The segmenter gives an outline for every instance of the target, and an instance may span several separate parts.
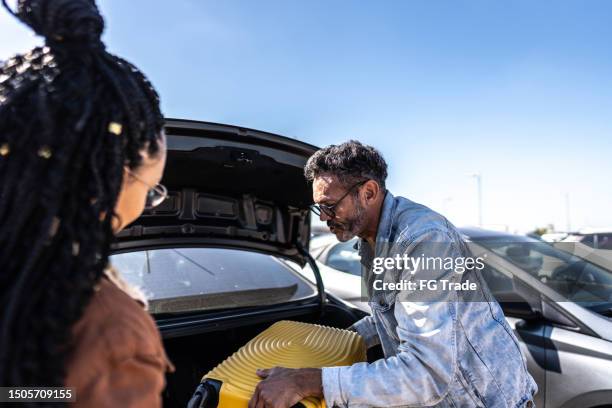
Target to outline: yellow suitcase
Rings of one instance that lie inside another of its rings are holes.
[[[318,325],[291,321],[279,321],[262,332],[217,366],[204,376],[201,383],[189,404],[189,407],[222,408],[246,408],[254,390],[260,379],[254,372],[259,368],[270,368],[277,366],[292,368],[352,365],[357,362],[366,361],[366,348],[362,339],[358,334],[351,331]],[[324,401],[314,398],[307,398],[297,405],[309,408],[325,407]]]

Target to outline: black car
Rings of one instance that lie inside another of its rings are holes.
[[[272,323],[287,319],[345,328],[366,314],[339,299],[325,293],[316,264],[305,248],[309,248],[311,191],[303,176],[303,168],[308,157],[317,150],[315,146],[277,135],[239,127],[193,121],[170,119],[166,125],[168,152],[166,171],[162,182],[169,190],[169,197],[162,205],[146,212],[120,234],[111,261],[127,280],[143,289],[150,299],[150,311],[156,320],[169,356],[176,367],[176,373],[168,375],[164,399],[165,406],[184,408],[203,375]],[[315,272],[316,283],[311,283],[289,266],[289,261],[302,267],[309,263]]]

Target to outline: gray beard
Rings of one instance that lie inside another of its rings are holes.
[[[364,207],[358,202],[356,202],[355,215],[350,219],[346,223],[343,227],[341,236],[338,238],[341,242],[345,242],[351,239],[356,236],[363,231],[365,223],[366,212]]]

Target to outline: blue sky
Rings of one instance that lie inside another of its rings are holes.
[[[161,94],[164,113],[168,116],[236,124],[286,135],[321,146],[353,138],[376,146],[386,158],[390,168],[388,184],[391,191],[423,203],[447,215],[457,226],[477,223],[476,182],[467,174],[482,173],[484,225],[520,232],[551,223],[561,230],[566,227],[566,194],[569,198],[570,227],[612,227],[612,44],[612,1],[428,1],[270,1],[266,0],[182,1],[105,0],[97,2],[108,23],[104,38],[110,51],[130,59],[147,74]],[[0,60],[41,42],[4,12],[0,16]]]

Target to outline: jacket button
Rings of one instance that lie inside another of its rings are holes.
[[[379,300],[379,305],[383,307],[386,307],[387,306],[384,300],[380,299],[382,300]]]

